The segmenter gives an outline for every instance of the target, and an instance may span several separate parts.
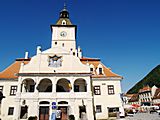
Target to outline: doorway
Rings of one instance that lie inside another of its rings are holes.
[[[68,120],[68,119],[67,106],[59,106],[58,109],[59,110],[61,111],[61,116],[60,120]]]
[[[39,111],[39,120],[49,120],[49,106],[40,106]]]

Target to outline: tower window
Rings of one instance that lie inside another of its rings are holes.
[[[64,19],[62,22],[62,25],[66,25],[66,21]]]
[[[57,42],[55,42],[55,45],[57,45]]]
[[[74,57],[75,56],[75,52],[73,52]]]
[[[63,42],[62,47],[64,47],[64,43]]]

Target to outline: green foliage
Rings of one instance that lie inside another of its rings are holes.
[[[151,87],[155,85],[155,86],[160,87],[160,65],[159,65],[156,67],[145,77],[132,87],[127,93],[129,94],[138,93],[139,89],[143,88],[145,86],[149,85]]]
[[[37,120],[37,116],[31,116],[27,119],[30,120]]]

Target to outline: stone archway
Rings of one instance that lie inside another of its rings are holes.
[[[34,92],[35,88],[35,81],[33,79],[29,78],[28,79],[24,79],[22,82],[21,87],[21,92]]]
[[[39,92],[52,92],[52,81],[50,79],[44,78],[46,79],[42,79],[39,84],[37,88]]]
[[[70,81],[64,78],[60,79],[59,79],[56,85],[56,92],[70,92],[70,91],[72,88]]]
[[[87,87],[86,80],[82,79],[76,79],[74,83],[74,92],[87,92]]]

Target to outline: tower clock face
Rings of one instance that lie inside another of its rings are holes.
[[[67,32],[63,31],[61,33],[60,31],[60,36],[65,37],[67,36]]]

